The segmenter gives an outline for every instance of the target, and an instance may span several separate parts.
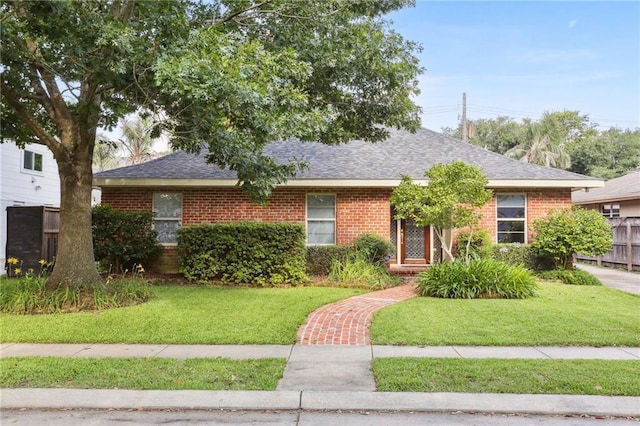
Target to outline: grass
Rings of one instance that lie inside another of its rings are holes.
[[[76,359],[54,357],[0,358],[0,388],[69,388],[159,390],[275,390],[278,382],[283,375],[286,359],[277,359],[232,360],[221,358],[206,359],[202,358],[182,360],[154,358],[122,358]]]
[[[375,358],[372,363],[378,391],[405,392],[434,392],[554,394],[636,396],[640,396],[640,361],[578,360],[481,359],[408,358]]]
[[[426,298],[415,298],[383,309],[375,315],[371,328],[373,343],[383,345],[444,345],[523,346],[546,345],[575,346],[640,346],[640,297],[604,287],[572,286],[554,283],[540,283],[537,297],[521,300],[479,299],[465,300]]]
[[[142,305],[85,313],[52,314],[48,315],[18,315],[0,314],[0,342],[76,343],[153,343],[176,344],[292,344],[295,340],[298,327],[302,325],[310,312],[323,305],[364,292],[354,289],[310,287],[256,289],[250,288],[161,286],[153,289],[155,294],[152,300]]]

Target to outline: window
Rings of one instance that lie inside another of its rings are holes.
[[[41,172],[43,171],[43,156],[42,154],[27,150],[23,150],[23,169],[26,170]]]
[[[609,218],[613,218],[620,217],[620,205],[618,204],[606,204],[602,206],[602,212],[603,216]]]
[[[498,243],[526,243],[526,199],[525,195],[509,194],[497,195],[497,239]]]
[[[160,244],[168,244],[166,245],[176,244],[177,229],[181,227],[182,215],[182,194],[178,193],[153,193],[154,228],[158,234],[157,239]]]
[[[307,245],[332,245],[336,243],[336,199],[334,194],[309,194],[307,197]]]

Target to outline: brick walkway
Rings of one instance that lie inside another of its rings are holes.
[[[417,295],[415,285],[403,285],[394,288],[368,293],[323,306],[310,314],[305,324],[298,330],[297,343],[303,345],[370,345],[370,334],[369,329],[374,313],[382,308]]]

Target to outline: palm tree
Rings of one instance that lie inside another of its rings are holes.
[[[523,162],[545,166],[566,169],[570,167],[571,163],[571,159],[565,148],[565,144],[553,137],[553,132],[547,129],[539,123],[531,123],[528,127],[525,139],[523,143],[507,151],[505,155],[519,159]]]
[[[152,149],[155,138],[152,137],[156,131],[157,123],[148,117],[137,117],[134,119],[125,119],[122,128],[122,137],[119,141],[125,151],[129,164],[138,164],[150,159],[153,153]]]
[[[93,156],[93,167],[94,171],[103,171],[115,167],[117,164],[115,157],[117,150],[117,144],[107,138],[107,136],[103,134],[97,134],[96,143]]]

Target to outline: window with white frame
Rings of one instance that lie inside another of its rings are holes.
[[[334,194],[307,194],[307,245],[332,245],[336,243],[336,198]]]
[[[181,227],[182,219],[182,204],[183,198],[181,193],[153,193],[153,200],[154,228],[158,234],[157,239],[160,244],[169,245],[176,244],[177,230]]]
[[[497,194],[497,239],[498,243],[526,243],[526,196],[523,194]]]
[[[22,169],[28,171],[43,172],[43,154],[28,150],[23,150],[23,160]]]
[[[603,216],[609,218],[613,218],[620,217],[620,205],[618,204],[604,204],[602,207],[602,212]]]

